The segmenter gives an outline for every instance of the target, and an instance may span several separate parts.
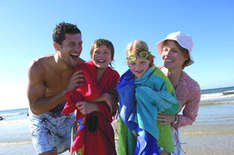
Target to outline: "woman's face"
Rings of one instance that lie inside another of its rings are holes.
[[[162,50],[161,57],[163,62],[163,66],[167,68],[169,70],[176,70],[180,69],[181,70],[183,69],[183,65],[186,60],[185,56],[183,52],[183,50],[182,52],[174,41],[169,41],[169,40],[163,45]]]

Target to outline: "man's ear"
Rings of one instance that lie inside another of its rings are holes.
[[[59,50],[59,44],[55,42],[53,42],[53,47],[57,50]]]

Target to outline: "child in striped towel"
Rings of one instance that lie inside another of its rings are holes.
[[[117,89],[119,97],[119,110],[120,114],[119,127],[119,134],[118,155],[129,155],[136,154],[134,155],[146,154],[155,155],[173,152],[173,145],[170,125],[160,125],[157,121],[157,115],[161,112],[169,114],[175,114],[179,108],[179,104],[176,98],[174,89],[168,78],[158,68],[153,65],[153,59],[154,57],[148,49],[147,44],[143,41],[139,40],[135,40],[128,45],[126,51],[127,59],[127,63],[130,69],[122,75],[118,84]]]

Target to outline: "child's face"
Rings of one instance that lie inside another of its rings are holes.
[[[96,48],[95,47],[93,52],[91,58],[96,66],[97,68],[101,68],[103,69],[107,68],[111,61],[112,61],[111,56],[111,50],[104,45],[101,46]]]
[[[148,70],[150,63],[150,61],[146,59],[138,58],[136,58],[136,60],[132,62],[127,62],[128,65],[131,71],[135,76],[137,78],[138,78],[142,77],[147,70]]]

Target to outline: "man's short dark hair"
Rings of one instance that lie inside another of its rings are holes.
[[[73,24],[62,22],[63,23],[59,23],[58,26],[57,24],[54,30],[53,31],[53,36],[52,34],[53,40],[53,41],[59,44],[60,45],[61,45],[63,40],[65,40],[65,34],[77,34],[75,33],[81,34],[81,32],[77,26]]]

